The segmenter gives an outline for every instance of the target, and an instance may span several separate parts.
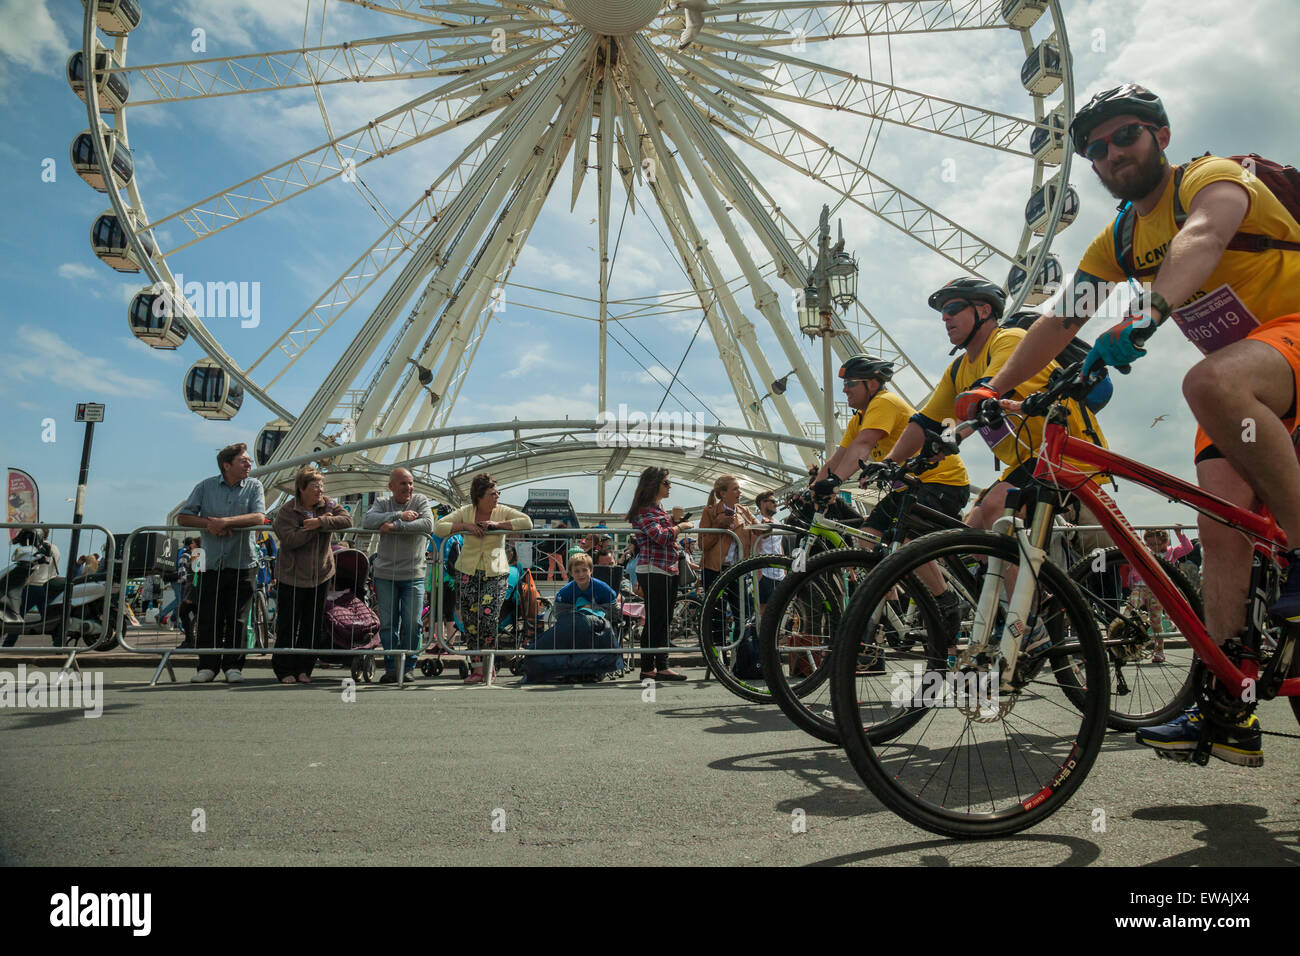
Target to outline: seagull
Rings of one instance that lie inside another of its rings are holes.
[[[702,32],[704,25],[704,12],[708,7],[708,0],[677,0],[676,9],[685,10],[685,25],[679,41],[679,50],[683,50],[693,42]]]
[[[1154,419],[1150,428],[1154,428],[1156,424],[1168,418],[1168,414],[1162,414]]]

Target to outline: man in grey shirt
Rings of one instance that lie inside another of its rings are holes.
[[[256,554],[252,531],[241,531],[265,525],[264,486],[250,476],[252,461],[243,442],[223,448],[216,456],[221,474],[198,482],[176,518],[181,526],[202,528],[203,569],[199,576],[196,646],[229,649],[244,646],[249,606],[254,589]],[[202,683],[213,681],[218,671],[224,671],[227,683],[241,683],[244,654],[199,654],[198,669],[191,682]]]
[[[427,497],[414,491],[414,476],[405,468],[397,467],[391,473],[388,485],[391,495],[376,499],[364,516],[363,527],[368,530],[379,530],[382,534],[372,565],[378,599],[382,645],[387,650],[419,650],[420,617],[422,609],[425,578],[427,534],[433,531],[433,517],[431,503]],[[394,683],[398,677],[397,656],[387,656],[385,660],[386,672],[379,683]],[[406,657],[407,680],[414,677],[415,654]]]

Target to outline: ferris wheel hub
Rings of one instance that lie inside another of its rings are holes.
[[[664,5],[663,0],[564,0],[564,5],[572,16],[590,31],[602,35],[625,35],[641,31],[654,20]]]

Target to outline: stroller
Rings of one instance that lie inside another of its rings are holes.
[[[356,549],[342,549],[335,552],[336,573],[325,600],[324,630],[330,646],[340,649],[361,650],[381,649],[379,616],[364,600],[370,568],[369,561],[364,552]],[[351,659],[351,675],[354,680],[370,683],[375,673],[375,657],[371,655],[358,655]]]

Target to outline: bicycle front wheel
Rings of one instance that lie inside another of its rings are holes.
[[[866,785],[888,807],[918,827],[946,836],[964,838],[1006,835],[1036,825],[1068,801],[1094,763],[1104,736],[1109,690],[1105,653],[1090,606],[1065,572],[1046,561],[1038,571],[1033,613],[1045,625],[1051,641],[1019,657],[1013,674],[1003,675],[997,650],[1003,616],[995,612],[994,641],[986,652],[969,642],[974,608],[959,607],[959,624],[930,605],[921,607],[933,644],[947,645],[956,663],[924,670],[915,666],[911,678],[896,682],[886,697],[860,677],[856,661],[871,638],[867,627],[874,609],[921,567],[930,561],[955,562],[973,569],[992,597],[1005,598],[1004,576],[988,574],[990,560],[1018,567],[1019,551],[1014,538],[967,529],[937,532],[911,543],[884,560],[854,596],[832,649],[832,697],[838,730],[850,761]],[[875,740],[866,728],[899,709],[914,720],[893,740]]]

